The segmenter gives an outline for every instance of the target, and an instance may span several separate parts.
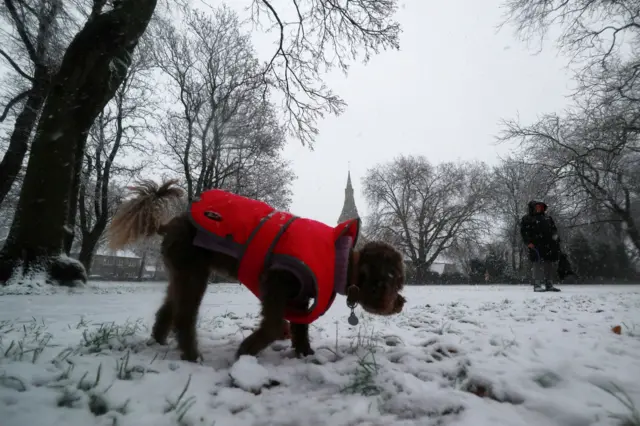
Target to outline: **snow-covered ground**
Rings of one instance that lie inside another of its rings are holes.
[[[359,311],[361,325],[350,328],[344,299],[339,296],[329,313],[312,326],[311,337],[317,355],[304,359],[293,359],[288,342],[277,342],[256,358],[244,357],[236,363],[233,355],[240,341],[257,323],[258,303],[241,285],[210,285],[201,309],[198,332],[204,359],[200,365],[181,362],[173,339],[167,347],[146,344],[154,314],[163,296],[164,284],[99,283],[96,287],[71,292],[31,289],[32,294],[16,295],[0,287],[0,426],[173,425],[334,425],[539,425],[543,426],[640,425],[634,406],[640,407],[640,286],[616,286],[564,287],[562,293],[533,293],[530,288],[511,286],[410,287],[405,291],[408,302],[402,315],[376,319]],[[611,329],[620,324],[620,335]]]

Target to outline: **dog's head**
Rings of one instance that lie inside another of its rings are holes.
[[[382,242],[368,242],[359,252],[358,259],[355,266],[354,280],[358,290],[348,295],[348,301],[359,303],[365,311],[378,315],[392,315],[401,312],[406,301],[400,293],[404,285],[405,277],[403,260],[401,254],[390,245]]]

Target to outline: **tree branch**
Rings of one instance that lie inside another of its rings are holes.
[[[8,115],[8,114],[12,107],[23,99],[27,97],[31,94],[31,90],[27,90],[17,95],[8,102],[3,112],[0,116],[0,123],[1,123],[5,120]]]
[[[30,39],[26,28],[24,22],[20,18],[13,2],[13,0],[4,0],[7,8],[15,24],[15,27],[27,51],[30,58],[35,65],[40,65],[41,60],[38,56],[34,47]]]
[[[28,74],[20,68],[20,67],[4,50],[0,49],[0,55],[1,55],[6,58],[9,63],[12,67],[19,75],[28,80],[32,82],[34,81],[33,77]]]

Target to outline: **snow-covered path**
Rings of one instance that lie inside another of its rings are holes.
[[[210,286],[202,306],[198,330],[203,361],[200,365],[181,362],[173,340],[168,347],[147,344],[150,324],[163,296],[164,285],[101,283],[95,289],[34,295],[0,295],[0,426],[95,425],[302,425],[514,425],[575,426],[624,424],[615,416],[628,417],[634,414],[620,400],[628,397],[640,407],[640,286],[564,287],[562,293],[533,293],[530,288],[515,286],[476,287],[472,286],[409,287],[406,291],[408,302],[402,315],[377,319],[358,311],[362,321],[357,328],[347,324],[348,308],[339,296],[329,313],[312,326],[311,335],[316,355],[305,359],[293,359],[287,342],[278,342],[256,358],[245,357],[235,363],[234,354],[241,339],[257,323],[258,303],[241,285]],[[621,335],[611,332],[616,324],[621,326]]]

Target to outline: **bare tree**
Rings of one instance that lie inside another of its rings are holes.
[[[559,48],[570,56],[574,64],[584,66],[579,72],[585,73],[595,65],[606,67],[610,61],[616,61],[616,54],[626,42],[638,43],[638,33],[640,33],[640,14],[636,0],[601,1],[597,0],[505,0],[502,5],[506,12],[501,26],[508,24],[513,25],[517,36],[526,41],[531,41],[538,36],[540,44],[553,26],[557,27],[562,31],[556,41]]]
[[[22,167],[28,149],[31,136],[50,86],[51,78],[61,58],[60,45],[67,42],[61,27],[65,22],[64,2],[60,0],[6,0],[0,7],[0,21],[11,31],[2,38],[3,46],[0,50],[0,55],[6,62],[12,72],[10,76],[13,89],[7,95],[6,104],[0,114],[0,122],[6,121],[14,109],[19,109],[13,118],[13,127],[7,148],[0,164],[0,205],[4,201]]]
[[[241,194],[262,197],[288,198],[288,187],[292,177],[287,164],[281,160],[280,153],[285,141],[285,134],[270,103],[264,98],[266,87],[258,73],[258,62],[251,46],[249,35],[241,33],[237,15],[226,7],[220,7],[211,17],[190,9],[185,9],[185,27],[180,29],[167,25],[159,31],[156,63],[171,80],[170,89],[178,102],[179,109],[170,110],[163,131],[168,149],[167,155],[173,162],[168,166],[184,178],[189,201],[208,188],[225,188]],[[275,171],[277,167],[283,167],[282,172],[271,174],[268,180],[260,182],[248,176],[254,174],[265,177],[267,171]],[[275,190],[274,194],[266,194],[265,189]]]
[[[399,157],[389,163],[377,166],[369,170],[363,179],[364,193],[377,221],[379,232],[385,233],[396,242],[416,269],[419,278],[425,276],[431,264],[446,250],[465,234],[471,234],[482,230],[482,215],[490,200],[490,181],[483,165],[464,163],[444,163],[434,167],[422,156],[415,157]]]
[[[231,179],[225,181],[205,181],[206,187],[221,187],[246,196],[265,201],[280,209],[288,209],[291,202],[292,191],[291,184],[296,177],[291,168],[291,162],[283,159],[283,152],[285,145],[285,134],[282,127],[278,123],[276,115],[271,105],[262,99],[254,99],[253,104],[250,100],[245,107],[241,108],[231,120],[228,137],[232,144],[227,144],[227,154],[222,163],[231,167]]]
[[[321,73],[337,67],[346,73],[350,62],[362,54],[365,63],[382,49],[399,49],[400,25],[390,20],[397,9],[397,0],[353,0],[342,2],[324,0],[307,2],[293,0],[286,5],[267,0],[252,0],[252,17],[259,25],[261,16],[266,15],[271,23],[268,29],[276,34],[276,50],[264,67],[262,73],[265,82],[284,95],[284,112],[289,131],[304,143],[312,144],[318,131],[315,123],[327,113],[339,114],[344,110],[345,102],[322,83]]]
[[[455,240],[452,244],[451,247],[446,250],[447,256],[453,259],[460,265],[462,270],[465,275],[470,276],[474,273],[474,262],[484,257],[484,249],[478,238],[468,238],[464,235]]]
[[[281,158],[280,152],[274,158],[266,155],[261,155],[255,159],[248,172],[237,173],[234,187],[230,188],[236,193],[255,199],[261,200],[280,210],[287,210],[290,208],[293,193],[291,188],[291,184],[296,177],[291,168],[290,162]]]
[[[73,232],[68,225],[70,211],[75,206],[88,131],[99,113],[113,96],[125,77],[139,39],[144,32],[156,7],[156,0],[118,1],[111,10],[103,10],[105,1],[94,0],[95,11],[68,47],[45,102],[32,147],[26,172],[12,227],[0,255],[0,282],[7,282],[20,260],[25,272],[34,267],[44,267],[55,281],[69,283],[87,279],[84,269],[58,258],[65,250],[65,242]]]
[[[154,104],[151,97],[152,91],[149,72],[151,65],[148,55],[149,51],[143,48],[136,51],[133,61],[124,80],[112,100],[98,116],[90,131],[83,169],[83,176],[80,183],[78,203],[78,215],[81,240],[79,259],[89,273],[95,251],[113,214],[123,194],[115,180],[128,181],[138,174],[144,165],[144,153],[147,146],[145,138],[149,129],[149,118],[153,116]],[[128,154],[133,154],[142,159],[132,164],[123,163],[120,159]]]
[[[611,125],[610,118],[599,108],[595,110],[586,110],[568,114],[564,118],[554,114],[547,115],[537,122],[529,126],[522,126],[513,121],[506,123],[502,139],[518,141],[530,162],[543,166],[555,174],[556,178],[564,183],[567,196],[582,200],[582,204],[594,202],[610,211],[621,221],[625,223],[628,236],[636,248],[640,250],[640,230],[636,221],[637,214],[633,211],[634,201],[640,198],[640,187],[636,185],[636,171],[640,165],[640,157],[637,153],[639,140],[638,134],[621,129],[617,124]]]
[[[125,187],[113,182],[109,186],[105,194],[96,181],[96,167],[92,164],[95,159],[91,158],[92,163],[83,170],[83,177],[79,194],[78,219],[76,226],[79,237],[74,240],[71,252],[78,254],[78,259],[83,265],[88,274],[90,270],[90,266],[97,249],[106,246],[106,233],[99,231],[106,215],[108,224],[115,211],[124,198],[126,192]]]

